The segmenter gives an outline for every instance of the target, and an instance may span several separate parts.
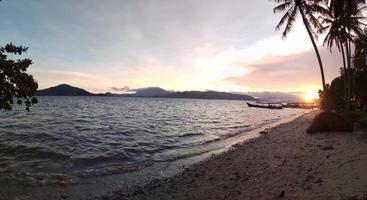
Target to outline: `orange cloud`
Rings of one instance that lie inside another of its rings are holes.
[[[243,75],[230,77],[223,80],[222,81],[234,83],[235,84],[248,86],[252,88],[257,88],[267,90],[291,91],[305,86],[303,85],[320,85],[321,80],[319,67],[313,50],[307,50],[299,53],[279,56],[269,55],[264,57],[260,60],[250,63],[236,61],[237,64],[245,68],[250,69],[250,72]],[[332,55],[325,48],[321,48],[321,52],[324,63],[324,68],[326,75],[326,77],[329,82],[338,75],[339,68],[341,67],[341,61],[340,54],[334,50]]]

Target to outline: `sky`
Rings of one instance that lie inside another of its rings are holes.
[[[259,91],[302,92],[321,89],[320,70],[309,38],[300,20],[295,25],[288,38],[283,40],[280,32],[275,31],[275,27],[281,16],[273,13],[272,9],[275,5],[271,0],[176,0],[54,0],[3,0],[0,4],[0,45],[12,42],[18,45],[28,46],[29,50],[26,56],[32,59],[34,63],[29,70],[38,82],[40,89],[65,83],[95,92],[110,92],[121,93],[130,89],[156,86],[169,90],[181,91],[190,90],[210,90],[238,92]],[[329,83],[337,75],[341,64],[341,57],[336,50],[331,54],[318,41],[325,67],[326,78]]]

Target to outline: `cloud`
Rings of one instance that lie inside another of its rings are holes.
[[[302,100],[302,97],[303,93],[299,92],[288,92],[290,93],[282,92],[246,92],[248,93],[243,93],[260,99],[262,100],[269,101],[270,101],[291,102],[297,102]]]
[[[240,85],[245,85],[254,88],[259,88],[267,90],[282,90],[287,89],[288,91],[293,88],[300,88],[304,85],[320,85],[321,80],[319,67],[314,51],[310,49],[311,50],[303,51],[298,53],[286,55],[269,55],[264,57],[259,60],[250,63],[245,61],[235,61],[236,64],[244,68],[248,69],[249,72],[243,75],[230,77],[223,80],[222,81],[233,83]],[[324,65],[324,69],[327,81],[329,82],[338,75],[339,68],[341,67],[341,55],[336,51],[332,54],[324,48],[320,48],[321,53]]]
[[[77,1],[37,1],[20,0],[16,1],[4,1],[0,7],[0,16],[6,20],[0,21],[2,42],[14,42],[31,47],[28,55],[35,63],[31,68],[40,85],[40,89],[62,83],[67,83],[82,87],[94,92],[117,91],[122,92],[132,90],[121,86],[128,85],[132,88],[142,88],[154,85],[173,90],[200,90],[209,89],[225,91],[243,91],[254,88],[274,90],[279,88],[290,91],[298,85],[308,83],[319,84],[319,74],[316,61],[312,51],[302,56],[294,53],[311,49],[311,44],[301,20],[298,20],[287,40],[281,40],[281,32],[274,32],[274,27],[281,17],[280,13],[273,15],[272,8],[276,4],[272,1],[235,0],[225,4],[222,0],[201,0],[171,1],[159,0],[145,1],[141,0],[127,1],[105,0],[102,4],[99,0]],[[336,74],[327,67],[326,74]],[[19,13],[18,17],[13,17],[14,13]],[[337,69],[335,65],[330,68]]]
[[[3,42],[13,41],[30,47],[29,55],[35,62],[34,66],[40,71],[57,71],[72,72],[76,71],[87,74],[101,74],[109,80],[99,81],[83,81],[82,85],[104,90],[123,83],[135,88],[156,85],[173,89],[206,89],[208,84],[203,85],[202,76],[194,65],[199,60],[211,60],[219,52],[230,47],[243,48],[261,39],[273,35],[275,20],[272,10],[273,2],[259,1],[255,3],[250,0],[234,0],[229,3],[225,3],[221,0],[206,0],[166,1],[162,0],[144,1],[125,1],[107,0],[102,3],[98,0],[78,1],[36,1],[20,0],[18,1],[5,1],[0,8],[0,16],[6,20],[0,21]],[[46,77],[46,73],[39,73],[40,80],[40,87],[44,88],[57,82],[65,82],[65,76],[79,77],[71,73],[71,75]],[[19,13],[18,17],[13,17],[13,13]],[[261,14],[261,23],[258,22],[260,12]],[[13,24],[19,25],[15,30]],[[151,74],[148,79],[145,74]],[[116,65],[118,70],[113,69]]]
[[[123,86],[125,87],[114,87],[110,88],[114,91],[127,93],[134,92],[136,91],[131,89],[127,86]]]

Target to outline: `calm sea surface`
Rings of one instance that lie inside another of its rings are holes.
[[[244,101],[199,100],[179,99],[116,98],[111,97],[39,97],[39,105],[32,107],[31,112],[26,112],[19,108],[9,112],[0,112],[0,181],[20,181],[24,184],[77,184],[80,179],[126,173],[141,170],[157,163],[170,162],[192,157],[224,148],[228,139],[284,118],[296,115],[304,111],[293,109],[275,110],[248,108]]]

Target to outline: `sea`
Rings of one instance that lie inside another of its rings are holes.
[[[96,97],[39,97],[39,103],[31,108],[31,112],[25,112],[23,107],[14,106],[13,111],[0,111],[0,189],[0,199],[56,199],[64,196],[68,199],[82,199],[87,196],[99,196],[123,188],[127,189],[154,180],[173,176],[193,164],[202,161],[231,148],[247,139],[254,137],[260,130],[289,119],[299,116],[308,111],[296,109],[273,110],[269,109],[249,108],[244,101],[179,99],[150,98]]]

